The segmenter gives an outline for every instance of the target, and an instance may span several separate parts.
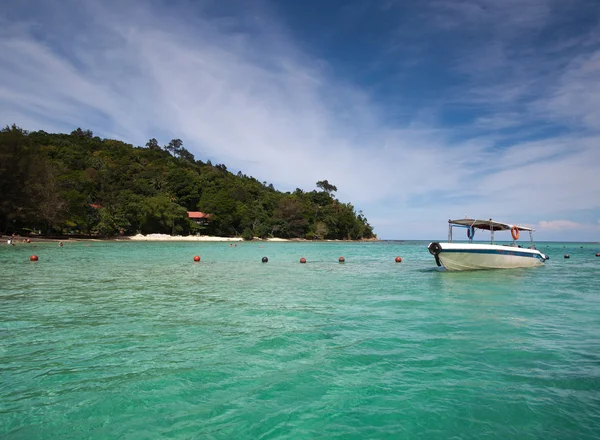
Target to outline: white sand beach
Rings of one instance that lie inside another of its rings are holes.
[[[139,234],[127,238],[136,241],[190,241],[213,242],[239,242],[244,240],[240,237],[228,237],[206,236],[173,236],[165,234],[150,234],[146,235]],[[264,240],[255,237],[255,241],[290,241],[286,239],[276,238],[271,238]]]
[[[173,236],[166,234],[159,234],[158,233],[145,235],[139,234],[132,236],[122,236],[107,238],[77,237],[60,237],[54,238],[39,236],[16,237],[15,244],[21,244],[26,238],[30,238],[31,242],[57,242],[61,241],[66,242],[107,241],[180,241],[205,242],[242,242],[244,238],[238,237],[198,236]],[[287,239],[281,238],[271,238],[263,239],[258,237],[254,237],[253,242],[309,242],[312,241],[300,238]],[[0,235],[0,241],[6,243],[10,236]],[[344,242],[352,240],[323,240],[320,242]],[[357,240],[361,242],[374,241],[380,241],[376,238],[371,239]]]

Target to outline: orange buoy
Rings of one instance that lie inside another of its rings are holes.
[[[30,243],[30,239],[27,239],[26,242],[29,243]]]
[[[266,257],[262,257],[262,263],[266,263],[268,262],[268,258],[265,256]]]
[[[193,260],[196,262],[200,262],[201,259],[200,256],[197,255],[193,257]]]
[[[401,263],[402,262],[402,258],[399,256],[398,255],[395,259],[396,264],[397,263]]]
[[[345,262],[345,258],[342,256],[340,257],[339,257],[338,261],[341,263]]]
[[[31,255],[30,257],[30,261],[38,261],[38,256],[36,255]]]
[[[306,263],[306,258],[302,257],[301,259],[300,257],[300,263]]]

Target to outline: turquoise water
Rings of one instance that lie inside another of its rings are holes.
[[[538,248],[552,257],[543,268],[446,274],[437,270],[425,242],[339,243],[242,243],[234,248],[225,243],[187,243],[81,242],[77,243],[0,246],[0,437],[8,439],[77,438],[101,439],[206,438],[264,439],[335,438],[407,438],[591,439],[600,437],[600,257],[600,244],[540,244]],[[399,265],[393,262],[397,254],[404,259]],[[202,257],[200,264],[192,261],[194,254]],[[35,252],[40,261],[28,261]],[[346,264],[336,261],[343,254]],[[304,255],[308,264],[297,262]]]

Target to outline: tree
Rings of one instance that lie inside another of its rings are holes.
[[[179,155],[180,159],[193,163],[195,160],[195,158],[193,154],[183,147],[180,148]]]
[[[172,139],[166,147],[165,145],[165,150],[171,153],[173,156],[178,157],[180,154],[183,144],[183,142],[179,139]]]
[[[28,132],[14,125],[3,128],[0,133],[0,232],[7,232],[9,228],[13,229],[16,221],[24,219],[30,206],[26,191],[32,160],[35,158],[36,150],[31,144]]]
[[[90,130],[85,130],[85,131],[80,128],[78,128],[72,132],[71,135],[73,136],[82,137],[80,138],[92,139],[93,137],[93,132]]]
[[[91,131],[78,129],[69,134],[51,134],[41,131],[27,132],[14,125],[0,130],[0,230],[4,232],[43,228],[48,233],[59,228],[75,233],[96,233],[104,235],[164,232],[168,233],[195,232],[200,226],[190,222],[185,211],[199,210],[211,215],[205,232],[213,235],[254,237],[369,238],[374,234],[362,212],[356,214],[351,204],[339,202],[330,195],[338,189],[326,180],[317,182],[318,190],[281,193],[271,184],[239,172],[231,173],[225,164],[196,161],[180,139],[174,139],[164,148],[172,154],[165,153],[153,137],[143,149],[117,140],[94,137]]]
[[[280,200],[274,213],[274,217],[277,222],[277,226],[276,230],[284,237],[304,237],[308,223],[306,219],[304,205],[299,201],[291,197],[285,197]]]
[[[160,150],[160,146],[155,138],[151,138],[146,144],[146,148],[147,147],[151,150]]]
[[[183,230],[182,224],[186,220],[187,210],[173,201],[172,198],[165,194],[159,195],[145,199],[142,203],[140,212],[142,219],[141,228],[144,233],[158,232],[167,233],[172,233]]]
[[[253,240],[253,235],[251,230],[248,226],[247,228],[245,228],[242,234],[242,238],[247,241],[249,241]]]
[[[52,234],[53,227],[58,223],[66,219],[68,204],[62,193],[62,189],[59,180],[61,172],[57,166],[54,166],[50,161],[37,160],[33,167],[31,178],[28,188],[30,197],[34,204],[34,212],[45,222],[47,234]]]
[[[337,187],[334,185],[329,183],[328,180],[321,180],[323,181],[318,181],[316,182],[316,186],[324,191],[328,194],[331,195],[332,193],[337,191]]]

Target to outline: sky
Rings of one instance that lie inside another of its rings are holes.
[[[141,146],[154,137],[163,145],[177,137],[200,160],[226,164],[230,171],[251,175],[281,191],[314,190],[316,181],[325,179],[338,187],[336,197],[362,211],[381,239],[445,239],[448,220],[467,216],[535,227],[537,240],[600,241],[600,3],[596,0],[375,0],[371,1],[179,0],[4,0],[0,18],[0,125],[15,124],[29,131],[70,132],[79,127],[92,130],[98,137],[118,139]]]

